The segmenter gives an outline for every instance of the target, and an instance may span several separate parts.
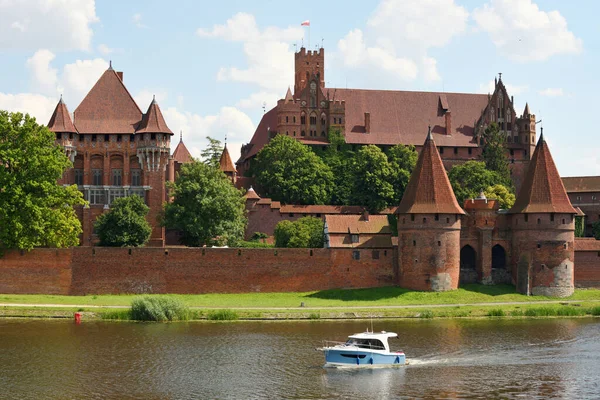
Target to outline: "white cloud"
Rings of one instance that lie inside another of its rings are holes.
[[[93,32],[90,25],[98,21],[95,10],[95,0],[65,0],[61,1],[35,0],[22,1],[16,0],[1,0],[0,5],[0,50],[7,49],[15,49],[20,50],[46,48],[54,50],[89,50]]]
[[[552,97],[557,97],[565,95],[562,88],[546,88],[546,89],[539,91],[539,94],[543,96]]]
[[[147,27],[142,21],[142,15],[139,13],[137,13],[132,16],[132,21],[136,27],[141,29],[143,28],[147,28]]]
[[[98,46],[98,50],[101,54],[106,55],[107,55],[114,52],[114,49],[110,48],[106,45],[105,44],[101,44]]]
[[[238,13],[221,25],[215,25],[209,30],[202,28],[197,29],[197,35],[206,38],[216,38],[243,43],[243,49],[246,59],[247,69],[242,69],[235,67],[222,67],[217,74],[217,79],[224,81],[234,81],[254,84],[262,89],[279,92],[284,88],[293,83],[294,57],[290,42],[299,41],[303,36],[303,30],[299,27],[282,28],[271,26],[260,30],[253,15],[245,13]]]
[[[50,51],[46,49],[40,49],[33,56],[26,61],[26,65],[32,75],[33,85],[39,90],[45,93],[55,93],[56,87],[58,82],[57,71],[56,69],[51,67],[50,63],[56,56]]]
[[[181,111],[174,107],[168,107],[162,110],[166,123],[177,136],[181,130],[183,133],[183,139],[187,147],[194,157],[199,157],[202,149],[206,147],[206,136],[207,136],[223,141],[227,135],[228,149],[231,156],[234,161],[239,158],[240,154],[241,145],[248,142],[254,131],[254,125],[248,115],[234,107],[222,107],[217,114],[204,116],[185,111]],[[173,150],[177,143],[172,144]]]
[[[345,66],[352,68],[365,68],[373,72],[374,76],[381,70],[401,80],[413,80],[420,77],[429,82],[441,80],[437,67],[437,60],[427,54],[428,48],[445,46],[456,36],[464,32],[466,28],[468,13],[464,8],[455,4],[453,0],[382,0],[368,20],[366,30],[354,29],[338,42],[339,55]]]
[[[582,40],[568,30],[566,19],[557,11],[546,12],[539,9],[538,5],[529,0],[492,0],[487,4],[473,11],[473,17],[479,28],[489,34],[493,42],[499,50],[513,60],[525,62],[530,61],[543,61],[554,55],[563,54],[579,54],[583,47]]]
[[[280,94],[272,92],[261,91],[252,94],[248,97],[241,100],[236,103],[236,107],[247,109],[252,109],[256,110],[264,108],[268,111],[276,105],[278,100],[282,98]]]
[[[530,90],[528,85],[516,85],[508,84],[504,83],[509,96],[513,96],[525,93]],[[485,94],[489,93],[492,94],[495,89],[495,80],[491,80],[485,84],[480,84],[477,91],[479,93]]]
[[[64,100],[73,106],[78,104],[92,87],[108,67],[109,63],[105,60],[101,58],[96,58],[89,60],[77,60],[73,63],[67,64],[63,67],[63,71],[61,75],[59,90],[64,94]]]
[[[43,124],[47,124],[53,112],[58,100],[52,97],[48,97],[40,94],[25,93],[13,94],[0,93],[0,109],[15,112],[27,113],[35,117],[38,123]]]
[[[159,104],[159,105],[167,99],[168,95],[166,91],[161,89],[151,90],[153,89],[144,89],[133,96],[135,101],[144,113],[150,105],[153,99],[157,99],[156,100]]]

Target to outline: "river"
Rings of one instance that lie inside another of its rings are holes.
[[[80,325],[65,321],[21,320],[0,320],[0,397],[8,399],[325,399],[352,398],[385,399],[410,398],[549,398],[582,399],[600,398],[600,319],[580,319],[399,320],[374,321],[374,329],[400,333],[400,339],[391,341],[393,350],[404,350],[411,365],[392,369],[358,370],[323,369],[323,354],[314,350],[326,339],[343,341],[348,334],[364,331],[370,321],[237,322],[223,323],[174,323],[84,322]]]

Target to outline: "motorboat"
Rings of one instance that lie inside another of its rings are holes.
[[[364,367],[387,366],[401,366],[406,364],[406,358],[403,351],[391,351],[389,346],[388,339],[398,337],[397,333],[383,331],[379,332],[371,332],[368,331],[351,335],[345,343],[326,341],[323,347],[316,349],[324,352],[326,362],[325,367]]]

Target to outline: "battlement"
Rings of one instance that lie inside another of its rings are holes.
[[[299,51],[295,53],[296,60],[297,59],[301,57],[313,57],[315,56],[324,57],[324,49],[322,46],[318,51],[316,50],[308,50],[308,52],[304,46],[302,46]]]

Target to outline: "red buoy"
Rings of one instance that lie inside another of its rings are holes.
[[[74,315],[75,319],[75,323],[78,324],[82,323],[81,322],[81,314],[80,312],[76,312]]]

